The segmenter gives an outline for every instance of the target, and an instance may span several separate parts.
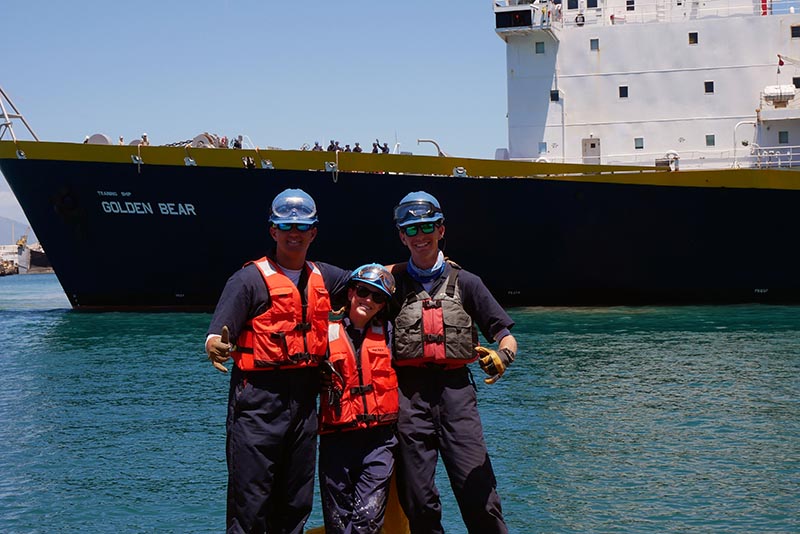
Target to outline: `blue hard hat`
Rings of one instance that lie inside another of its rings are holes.
[[[272,203],[271,212],[269,219],[270,223],[276,224],[283,223],[308,224],[315,224],[318,222],[316,206],[314,201],[307,193],[300,189],[286,189],[275,197]]]
[[[423,191],[408,193],[394,209],[394,221],[397,227],[402,227],[414,224],[429,222],[443,222],[444,218],[439,201],[433,196]]]
[[[374,287],[384,292],[387,296],[391,296],[395,290],[395,280],[393,276],[383,265],[375,263],[362,265],[352,272],[350,278],[350,282],[360,282]]]

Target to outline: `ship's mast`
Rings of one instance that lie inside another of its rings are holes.
[[[19,119],[24,125],[33,138],[37,141],[39,141],[39,139],[23,116],[16,107],[2,87],[0,87],[0,118],[3,120],[0,123],[0,140],[2,140],[7,130],[14,141],[17,141],[13,128],[12,119]],[[8,113],[6,106],[6,104],[12,109],[14,113]]]

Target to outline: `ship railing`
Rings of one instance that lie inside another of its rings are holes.
[[[738,155],[734,149],[710,150],[696,150],[677,152],[671,151],[665,152],[633,154],[629,153],[611,154],[602,156],[602,163],[608,165],[632,165],[641,166],[645,165],[668,166],[674,169],[678,168],[682,170],[731,168],[796,167],[800,166],[800,147],[783,146],[779,147],[760,147],[756,145],[752,145],[745,155],[740,148]],[[582,163],[578,159],[565,161],[565,163]],[[677,159],[677,164],[672,162]]]
[[[755,145],[752,152],[755,159],[755,166],[759,168],[783,168],[800,167],[800,146],[787,146],[775,147],[776,146],[765,147],[759,146]]]
[[[796,4],[797,0],[769,0],[763,13],[760,1],[748,4],[727,0],[711,0],[704,2],[697,0],[685,0],[679,4],[669,0],[636,1],[635,4],[608,6],[603,4],[602,0],[593,1],[581,0],[563,0],[557,4],[551,1],[517,0],[495,0],[492,7],[496,12],[505,11],[515,7],[530,7],[535,12],[544,13],[545,17],[536,18],[535,13],[532,27],[544,26],[557,28],[599,25],[639,24],[682,21],[682,20],[739,16],[757,16],[790,13]]]

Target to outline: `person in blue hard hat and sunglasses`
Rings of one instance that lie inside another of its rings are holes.
[[[445,258],[438,244],[445,234],[445,219],[439,201],[430,193],[419,191],[407,194],[394,209],[394,220],[401,242],[410,250],[409,262],[391,267],[397,283],[393,298],[393,354],[399,387],[397,477],[400,501],[409,520],[411,532],[431,534],[444,532],[441,522],[441,502],[434,478],[438,457],[442,458],[467,531],[476,534],[507,533],[506,527],[478,412],[476,390],[468,365],[476,359],[487,376],[484,381],[490,385],[500,378],[515,358],[517,343],[510,331],[514,323],[478,277]],[[497,349],[478,346],[478,327],[487,340],[498,343]]]
[[[229,533],[273,532],[301,534],[312,509],[317,427],[316,397],[319,390],[319,365],[328,349],[328,321],[331,308],[330,295],[345,289],[350,279],[350,272],[331,265],[307,261],[306,255],[317,234],[317,210],[313,199],[301,189],[286,189],[273,199],[269,221],[269,234],[275,242],[275,249],[259,259],[248,263],[228,280],[218,302],[208,330],[205,349],[215,369],[227,373],[224,363],[233,358],[228,405],[226,450],[228,470],[227,527]]]
[[[395,290],[395,278],[383,265],[373,263],[361,266],[352,272],[348,286],[346,307],[333,314],[329,328],[329,358],[323,362],[323,386],[320,397],[320,447],[319,462],[320,490],[326,534],[376,534],[383,532],[384,520],[388,521],[387,532],[402,532],[407,523],[399,510],[396,498],[389,500],[391,478],[394,467],[394,449],[397,443],[395,424],[398,417],[398,394],[396,374],[392,367],[387,304]]]

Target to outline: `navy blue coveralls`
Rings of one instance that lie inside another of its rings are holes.
[[[507,533],[493,469],[488,455],[477,405],[476,390],[469,369],[465,366],[448,370],[432,364],[424,367],[397,367],[400,408],[398,426],[399,442],[397,452],[398,491],[401,503],[409,521],[412,534],[435,534],[444,532],[441,522],[441,501],[434,477],[439,453],[442,458],[467,531],[474,534]],[[515,324],[476,275],[461,269],[457,278],[463,307],[487,339],[494,340],[497,335]],[[406,271],[397,275],[396,305],[401,306],[407,295],[417,293],[421,287]],[[433,295],[452,269],[449,264],[427,293]]]
[[[316,397],[319,387],[318,368],[310,368],[243,372],[234,365],[231,375],[226,426],[227,434],[226,453],[228,468],[227,531],[231,533],[284,533],[301,534],[312,509],[317,432]],[[258,268],[250,264],[232,275],[227,282],[213,315],[208,332],[218,335],[226,324],[234,341],[248,320],[263,313],[271,303],[267,287]],[[350,272],[327,264],[315,262],[332,297],[346,286]]]
[[[383,524],[391,477],[394,469],[394,449],[397,444],[394,424],[384,424],[370,428],[324,434],[320,435],[319,468],[321,497],[326,534],[378,534]],[[363,341],[363,333],[351,325],[349,319],[345,318],[346,331],[355,349],[359,351]]]

